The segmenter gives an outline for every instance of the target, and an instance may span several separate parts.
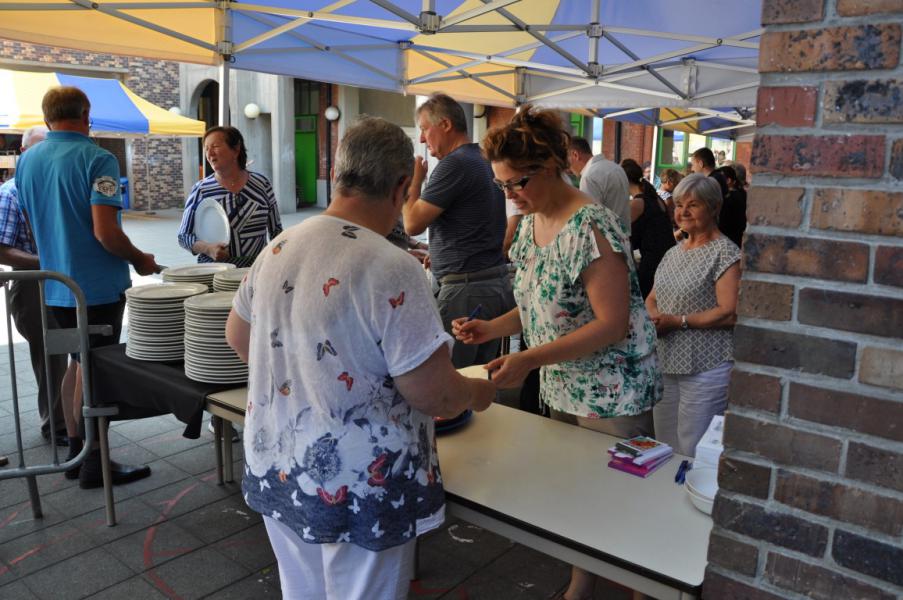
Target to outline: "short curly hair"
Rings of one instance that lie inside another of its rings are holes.
[[[568,169],[568,159],[567,154],[571,137],[564,129],[561,120],[556,112],[551,110],[535,110],[529,105],[524,105],[507,124],[493,128],[487,133],[481,145],[484,156],[491,162],[506,162],[513,168],[521,170],[530,170],[545,166],[551,161],[559,172]]]

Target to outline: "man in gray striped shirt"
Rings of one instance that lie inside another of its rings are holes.
[[[421,157],[415,158],[415,170],[409,196],[403,210],[405,229],[409,235],[418,235],[429,227],[430,269],[440,285],[437,300],[444,327],[450,332],[452,319],[473,315],[482,319],[491,319],[506,312],[515,306],[503,250],[506,222],[504,194],[493,184],[493,174],[478,145],[470,142],[464,111],[456,101],[444,94],[434,94],[417,109],[416,119],[421,132],[421,141],[439,161],[425,188],[421,189],[427,173],[427,161]],[[499,340],[479,345],[455,343],[452,360],[456,368],[485,363],[498,356]]]

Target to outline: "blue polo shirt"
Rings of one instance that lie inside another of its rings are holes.
[[[21,156],[15,175],[15,180],[21,207],[28,218],[37,247],[42,269],[59,272],[75,280],[85,294],[89,306],[118,302],[125,290],[131,286],[128,263],[105,250],[94,235],[91,205],[104,205],[122,208],[117,160],[111,153],[97,146],[84,134],[66,131],[50,131],[43,142],[30,149]],[[45,288],[45,303],[50,306],[75,307],[75,299],[67,286],[55,281],[47,281]]]

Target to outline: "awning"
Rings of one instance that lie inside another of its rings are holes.
[[[204,0],[39,0],[21,1],[1,0],[0,5],[0,37],[88,50],[210,64],[230,63],[233,68],[287,75],[321,81],[408,93],[446,92],[460,100],[509,107],[526,102],[562,108],[752,107],[755,103],[761,0],[261,0],[257,3]]]
[[[44,124],[41,104],[44,94],[52,87],[62,85],[78,87],[85,92],[91,102],[91,135],[101,137],[172,136],[202,136],[205,130],[205,123],[178,115],[151,103],[137,95],[118,80],[76,76],[61,73],[6,70],[0,69],[0,132],[21,132],[31,127]]]

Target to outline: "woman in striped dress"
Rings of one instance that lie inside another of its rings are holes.
[[[215,173],[196,183],[187,200],[178,235],[179,245],[198,256],[198,262],[229,262],[241,267],[250,266],[269,241],[282,231],[278,209],[271,184],[262,174],[247,171],[247,153],[241,133],[234,127],[213,127],[206,132],[204,138],[204,154]],[[230,239],[228,244],[219,244],[198,239],[194,233],[196,212],[200,204],[207,198],[213,198],[225,211],[229,221]]]

